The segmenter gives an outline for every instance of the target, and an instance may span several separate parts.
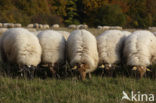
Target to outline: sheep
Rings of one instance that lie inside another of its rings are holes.
[[[13,25],[15,26],[14,27],[18,28],[22,27],[22,24],[18,23],[17,23]]]
[[[156,32],[154,32],[153,33],[156,37]]]
[[[110,29],[113,29],[122,30],[122,27],[118,26],[111,26]]]
[[[29,24],[28,23],[27,28],[33,28],[35,26],[33,24]]]
[[[52,30],[46,30],[41,32],[37,35],[43,51],[42,52],[41,61],[41,65],[48,65],[48,67],[51,72],[53,76],[58,76],[57,74],[60,70],[59,71],[59,67],[65,64],[65,38],[61,34],[56,31]]]
[[[123,53],[124,51],[124,56],[126,60],[126,64],[133,67],[132,70],[135,70],[139,72],[139,76],[142,77],[143,77],[143,75],[147,72],[145,71],[149,71],[150,70],[146,67],[152,64],[156,59],[156,38],[150,31],[144,30],[139,30],[134,32],[129,36],[128,37],[125,42],[124,50]]]
[[[101,29],[102,31],[103,27],[99,25],[98,27],[97,25],[97,29]]]
[[[6,28],[14,28],[14,24],[12,23],[3,23],[3,27]]]
[[[43,29],[43,25],[41,24],[39,24],[39,28],[42,29]]]
[[[68,61],[70,65],[72,68],[72,70],[78,70],[81,76],[81,79],[85,81],[86,73],[89,73],[89,77],[91,78],[91,77],[90,73],[93,72],[96,68],[98,64],[98,59],[99,61],[98,57],[97,44],[96,39],[89,31],[85,30],[81,29],[83,30],[76,30],[72,32],[71,33],[69,37],[68,36],[67,45],[67,55]]]
[[[8,30],[8,28],[0,28],[0,34],[1,34]]]
[[[120,64],[121,62],[121,52],[125,38],[128,36],[127,34],[122,32],[119,30],[108,30],[106,31],[100,35],[98,36],[97,37],[97,44],[99,56],[99,62],[100,68],[106,68],[104,69],[108,71],[110,70],[114,70],[116,66],[116,64]]]
[[[71,29],[76,29],[76,25],[72,24],[67,27]]]
[[[67,40],[70,34],[69,32],[65,31],[57,31],[64,36],[65,40]]]
[[[54,24],[53,23],[52,28],[59,28],[60,27],[59,24]]]
[[[97,26],[97,28],[102,30],[106,30],[110,29],[110,26]]]
[[[49,29],[49,25],[47,24],[43,24],[43,29]]]
[[[125,34],[124,35],[128,36],[132,33],[128,31],[123,31],[121,32]]]
[[[87,29],[88,27],[88,25],[84,24],[80,24],[79,26],[78,24],[76,28],[79,29]]]
[[[34,29],[35,28],[39,28],[39,24],[38,23],[34,23],[36,24],[33,24]]]
[[[0,47],[2,59],[5,62],[12,64],[17,64],[19,68],[18,69],[21,74],[22,75],[26,73],[31,77],[33,76],[33,73],[39,63],[40,63],[41,59],[41,47],[37,38],[37,37],[27,30],[22,28],[11,28],[13,29],[9,29],[5,32],[3,34],[0,41]]]

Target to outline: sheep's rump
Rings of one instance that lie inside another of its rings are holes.
[[[89,65],[89,69],[87,69],[87,72],[90,72],[96,69],[98,62],[98,58],[97,45],[96,38],[89,32],[85,30],[76,30],[72,32],[69,37],[67,41],[67,45],[68,59],[70,61],[70,65],[73,66],[77,63],[84,63]]]
[[[151,32],[143,30],[139,30],[134,32],[126,39],[125,44],[124,51],[124,55],[126,59],[127,63],[127,65],[138,66],[147,66],[151,64],[151,62],[155,60],[156,56],[156,39],[155,37]]]
[[[22,28],[12,28],[14,29],[10,29],[5,32],[2,36],[1,41],[1,46],[2,52],[3,50],[5,54],[8,61],[12,63],[22,64],[30,66],[30,65],[37,66],[39,63],[41,59],[41,47],[37,38],[37,37],[27,30]]]
[[[123,45],[123,43],[128,34],[129,33],[124,33],[119,30],[108,30],[106,31],[97,37],[97,41],[99,56],[99,64],[106,63],[110,64],[119,63],[121,59],[121,52]]]
[[[42,49],[42,63],[53,63],[51,64],[58,63],[63,63],[65,59],[65,40],[63,36],[64,35],[62,35],[56,31],[50,30],[45,30],[47,31],[43,31],[38,34],[38,36]]]

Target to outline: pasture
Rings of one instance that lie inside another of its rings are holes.
[[[0,93],[0,103],[149,103],[147,102],[134,102],[126,100],[121,100],[123,95],[122,92],[125,91],[129,96],[132,90],[136,93],[139,91],[143,94],[145,93],[148,94],[155,94],[155,100],[156,98],[156,79],[155,81],[156,73],[155,67],[154,65],[150,67],[152,71],[152,73],[148,73],[148,75],[153,75],[151,79],[150,76],[145,77],[141,79],[136,79],[135,76],[131,76],[127,77],[126,75],[120,74],[120,73],[115,76],[117,77],[104,76],[93,74],[91,79],[87,79],[84,81],[79,80],[74,77],[68,77],[59,79],[53,78],[48,77],[44,79],[37,77],[31,80],[26,78],[11,77],[11,76],[5,74],[3,70],[4,68],[7,69],[8,67],[0,61]],[[105,31],[103,30],[99,30],[92,28],[87,30],[91,32],[96,36]],[[70,32],[73,30],[71,29],[63,28],[59,28],[55,30],[62,30]],[[130,29],[127,31],[134,31],[134,29]]]

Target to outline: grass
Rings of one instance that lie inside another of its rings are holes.
[[[156,93],[156,84],[155,80],[144,78],[140,80],[137,80],[133,78],[121,77],[114,78],[110,77],[105,77],[93,76],[91,80],[79,81],[81,80],[74,80],[70,78],[62,79],[61,80],[49,78],[44,80],[42,79],[36,78],[32,80],[25,79],[21,79],[6,77],[2,76],[4,77],[0,77],[0,103],[121,103],[122,93],[123,90],[128,93],[130,94],[131,91],[139,91],[142,93],[147,93],[151,94],[152,93]],[[128,101],[124,101],[124,103],[129,103]]]

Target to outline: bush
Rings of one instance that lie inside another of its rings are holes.
[[[109,4],[105,5],[103,7],[99,8],[98,9],[94,11],[95,17],[93,24],[93,25],[97,26],[98,25],[103,25],[116,26],[114,25],[124,26],[126,23],[126,18],[121,9],[119,6],[112,4]]]

